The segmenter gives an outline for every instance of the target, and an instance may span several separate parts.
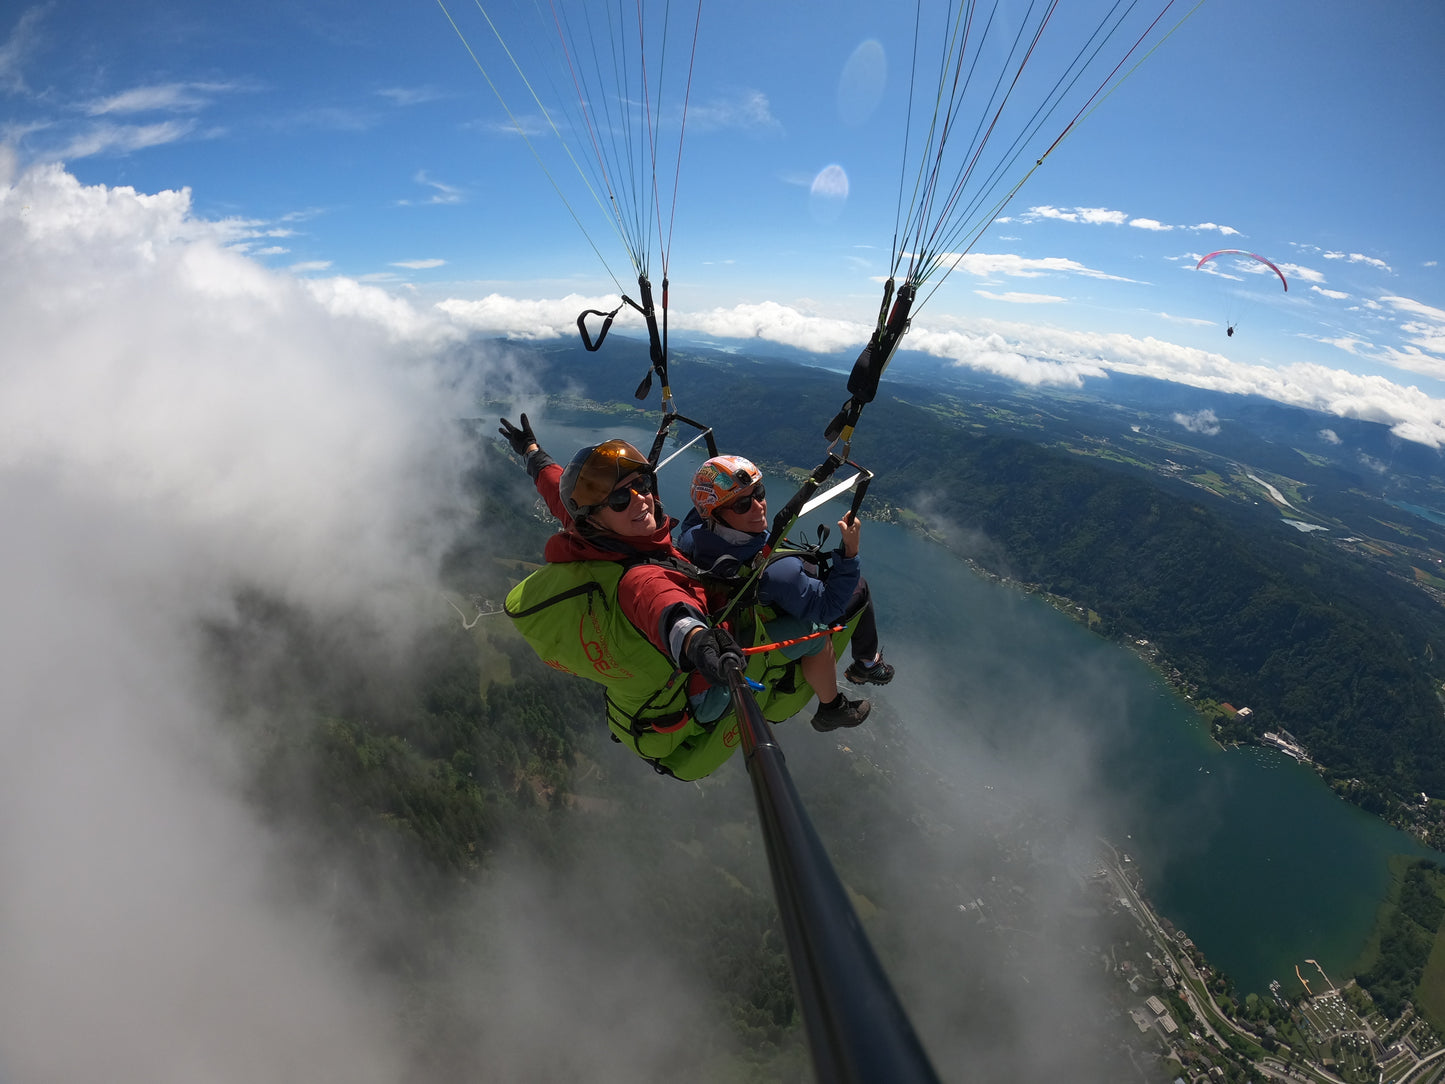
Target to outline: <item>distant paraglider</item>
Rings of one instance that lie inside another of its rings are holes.
[[[1270,269],[1279,279],[1285,292],[1288,292],[1288,282],[1285,276],[1278,266],[1263,256],[1243,250],[1230,249],[1212,252],[1202,257],[1196,265],[1196,270],[1202,270],[1206,263],[1222,256],[1236,256],[1255,261]],[[1226,324],[1226,335],[1232,338],[1239,323],[1238,319],[1229,319]]]

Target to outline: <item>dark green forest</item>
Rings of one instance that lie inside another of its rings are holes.
[[[1305,536],[1244,530],[1205,504],[1162,491],[1142,480],[1001,438],[969,439],[958,461],[921,479],[940,515],[984,531],[998,550],[992,561],[997,570],[1075,600],[1102,615],[1108,630],[1124,637],[1149,639],[1210,698],[1253,707],[1259,727],[1292,732],[1334,776],[1359,779],[1396,799],[1445,784],[1445,733],[1431,654],[1442,642],[1439,608],[1414,588],[1355,565]]]

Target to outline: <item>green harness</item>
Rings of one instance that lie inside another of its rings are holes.
[[[702,723],[690,715],[686,675],[626,618],[617,602],[617,589],[623,575],[638,563],[674,564],[669,561],[643,558],[633,562],[587,561],[547,564],[519,583],[508,595],[504,609],[541,660],[554,669],[600,683],[605,687],[607,720],[612,736],[663,773],[685,780],[698,779],[716,770],[740,745],[739,725],[731,707],[713,722]],[[799,712],[813,695],[797,664],[773,651],[750,655],[746,675],[765,687],[755,697],[769,722],[780,722]],[[769,615],[764,607],[752,606],[738,614],[740,644],[765,643],[764,621]],[[835,651],[841,654],[859,618],[857,614],[833,637]]]

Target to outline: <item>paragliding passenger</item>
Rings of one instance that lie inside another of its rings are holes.
[[[882,658],[867,582],[860,575],[858,552],[861,522],[849,514],[838,522],[842,543],[832,554],[830,574],[824,580],[797,555],[771,561],[761,575],[758,600],[780,614],[766,626],[769,636],[780,641],[800,637],[863,611],[851,641],[853,660],[844,674],[852,684],[888,684],[895,669]],[[759,468],[741,456],[719,456],[706,461],[694,475],[691,492],[693,507],[683,521],[677,547],[700,567],[716,574],[751,560],[765,544],[768,527],[766,493]],[[811,725],[818,731],[860,725],[872,708],[867,700],[851,700],[837,689],[836,664],[832,642],[826,635],[783,650],[801,659],[802,672],[820,701]]]
[[[1235,329],[1233,324],[1227,326],[1227,336],[1232,337]]]
[[[692,717],[704,722],[720,717],[728,706],[726,667],[746,665],[743,652],[726,629],[709,627],[707,613],[724,603],[688,572],[689,567],[669,537],[677,521],[664,514],[649,459],[626,440],[614,439],[580,449],[563,469],[539,445],[524,413],[519,427],[502,418],[500,431],[515,452],[523,457],[527,471],[563,530],[549,538],[544,553],[548,564],[579,562],[619,562],[626,568],[617,582],[615,601],[637,634],[635,645],[608,645],[629,670],[643,672],[647,660],[637,656],[657,657],[645,646],[648,642],[679,670],[690,671],[688,694]],[[599,661],[588,655],[583,668],[599,669]],[[649,689],[638,694],[647,699]]]

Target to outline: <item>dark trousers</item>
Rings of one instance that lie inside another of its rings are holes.
[[[855,614],[862,613],[850,642],[852,658],[856,661],[871,661],[879,652],[879,639],[870,591],[866,578],[860,577],[844,615],[844,621],[850,620]]]

